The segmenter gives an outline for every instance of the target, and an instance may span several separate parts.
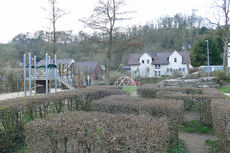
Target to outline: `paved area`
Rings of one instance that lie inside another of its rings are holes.
[[[0,94],[0,101],[8,99],[13,99],[19,97],[24,97],[24,92],[23,91],[21,92],[16,92],[12,93]],[[55,89],[51,89],[51,93],[55,93]],[[67,91],[65,90],[58,89],[57,91],[59,92],[63,91]],[[27,91],[26,95],[28,96],[29,95],[29,91]],[[34,91],[32,91],[32,95],[34,95]]]

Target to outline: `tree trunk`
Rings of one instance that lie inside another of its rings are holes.
[[[227,60],[228,46],[228,37],[226,34],[224,42],[225,43],[224,46],[224,50],[223,61],[223,65],[224,75],[226,75],[227,69]]]
[[[56,14],[55,11],[55,7],[53,4],[53,62],[55,62],[54,59],[54,57],[56,53],[56,20],[55,17],[56,19],[55,14]]]
[[[113,36],[113,27],[110,28],[109,37],[109,43],[107,55],[106,70],[106,84],[109,85],[110,83],[110,68],[111,64],[110,66],[111,62],[111,58],[112,50]]]
[[[186,67],[187,65],[188,74],[190,74],[189,63],[189,51],[186,51]]]

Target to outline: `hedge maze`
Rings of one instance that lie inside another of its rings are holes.
[[[137,90],[140,97],[156,98],[165,99],[172,99],[181,100],[185,103],[184,104],[185,111],[198,111],[200,115],[200,122],[208,125],[213,126],[216,135],[220,143],[221,149],[222,151],[227,153],[230,152],[230,101],[226,100],[226,96],[224,94],[213,88],[202,88],[204,89],[198,88],[159,88],[152,85],[144,85]]]
[[[138,92],[139,98],[133,98],[128,95],[118,87],[110,86],[101,86],[72,91],[58,93],[45,96],[39,96],[24,98],[19,98],[0,102],[0,152],[16,152],[23,148],[27,152],[59,152],[68,153],[72,152],[87,153],[120,153],[137,153],[142,152],[153,153],[157,152],[162,153],[166,153],[172,145],[179,142],[178,135],[178,127],[183,123],[184,111],[193,110],[200,112],[200,121],[213,126],[217,136],[225,151],[229,152],[230,140],[230,109],[229,102],[225,100],[225,96],[215,89],[181,88],[159,88],[152,85],[145,85],[138,88]]]

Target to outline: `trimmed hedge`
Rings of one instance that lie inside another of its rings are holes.
[[[223,149],[224,152],[229,153],[230,151],[230,101],[226,100],[213,100],[211,106],[211,110],[213,122],[213,128],[214,126],[216,136],[217,136],[220,143],[221,149]]]
[[[170,99],[183,100],[184,104],[185,110],[195,110],[199,111],[200,115],[200,121],[206,124],[212,125],[212,121],[210,104],[212,99],[226,99],[226,96],[215,88],[166,88],[162,88],[156,87],[152,85],[145,85],[139,88],[138,87],[138,92],[141,97],[154,98],[166,99]]]
[[[162,116],[167,116],[169,119],[170,123],[169,127],[170,133],[170,144],[174,143],[173,142],[177,143],[179,139],[178,138],[178,127],[183,121],[184,106],[183,101],[160,99],[151,99],[135,98],[124,96],[117,95],[113,95],[113,96],[106,97],[102,99],[96,100],[98,101],[93,101],[91,105],[91,109],[94,111],[99,111],[109,113],[118,114],[122,113],[129,114],[137,114],[135,115],[144,114],[148,114],[148,115],[161,117]]]
[[[214,94],[214,96],[208,95],[192,95],[180,94],[176,94],[170,93],[172,94],[160,94],[156,97],[159,98],[167,98],[165,99],[171,98],[169,99],[183,100],[184,102],[185,111],[186,110],[196,110],[199,112],[200,116],[200,121],[206,124],[211,125],[212,125],[211,108],[210,109],[211,101],[214,99],[220,99],[220,97],[218,95],[216,98]],[[222,99],[225,99],[225,97],[222,97]]]
[[[42,120],[33,121],[26,125],[26,140],[28,152],[66,152],[89,153],[93,152],[97,153],[112,152],[110,153],[123,152],[167,152],[169,139],[168,122],[166,118],[154,118],[143,115],[138,116],[134,115],[114,115],[97,112],[69,112],[65,113],[61,113],[57,115],[52,115]]]
[[[103,98],[103,97],[115,94],[127,94],[118,87],[110,86],[104,86],[102,87],[93,87],[80,90],[61,92],[55,94],[51,94],[47,95],[13,99],[9,100],[1,101],[0,104],[0,141],[1,143],[0,148],[0,152],[13,152],[23,145],[23,130],[25,123],[26,123],[37,118],[43,118],[52,113],[58,113],[68,111],[79,110],[83,110],[87,111],[90,107],[90,102],[95,99]]]
[[[138,88],[137,91],[137,92],[140,97],[147,98],[155,98],[157,97],[157,93],[160,92],[171,92],[181,94],[200,94],[202,93],[202,89],[198,88],[160,88],[157,86],[153,86],[155,85],[147,84],[149,85],[144,85]]]

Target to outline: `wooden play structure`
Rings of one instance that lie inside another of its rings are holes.
[[[24,54],[24,96],[26,96],[26,81],[30,82],[29,83],[29,96],[33,95],[32,94],[32,80],[34,83],[34,90],[35,90],[34,94],[39,93],[43,93],[47,94],[50,93],[51,82],[54,81],[55,87],[55,94],[57,91],[57,81],[64,85],[71,90],[74,90],[75,88],[63,78],[59,75],[57,68],[57,57],[55,54],[54,64],[51,64],[51,59],[46,52],[45,59],[45,65],[44,65],[37,67],[36,62],[36,56],[34,56],[34,59],[33,64],[32,66],[31,53],[29,53],[28,56],[28,62],[26,54]],[[27,70],[28,72],[28,77],[27,74]]]
[[[136,86],[136,84],[134,80],[126,75],[122,76],[117,79],[116,80],[114,84],[114,85],[119,86],[124,86],[122,87],[131,86]]]

